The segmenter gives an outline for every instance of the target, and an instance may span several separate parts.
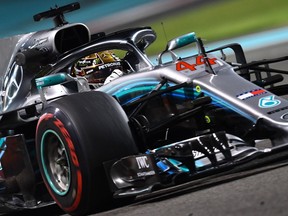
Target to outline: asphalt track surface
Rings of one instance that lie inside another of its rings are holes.
[[[275,160],[261,166],[256,166],[251,169],[244,168],[235,173],[227,171],[226,175],[199,180],[185,184],[164,192],[159,192],[147,197],[141,198],[137,202],[100,213],[94,214],[94,216],[130,216],[141,215],[174,216],[207,216],[211,215],[215,216],[230,215],[248,215],[255,216],[288,215],[287,209],[288,197],[288,153],[280,160]],[[283,55],[288,55],[288,44],[280,44],[249,52],[247,56],[249,60],[279,57]],[[26,211],[14,214],[9,214],[9,216],[40,216],[67,216],[56,206],[44,207],[46,208],[30,211]],[[281,64],[280,68],[285,68],[288,64]]]

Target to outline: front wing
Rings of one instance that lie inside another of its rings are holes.
[[[262,158],[282,150],[288,148],[288,144],[271,148],[265,148],[261,149],[247,145],[244,141],[237,137],[221,132],[217,132],[192,138],[161,147],[153,150],[149,150],[144,154],[130,156],[114,161],[105,162],[104,164],[107,176],[109,180],[111,190],[114,192],[114,198],[142,195],[160,189],[165,188],[170,186],[200,178],[204,176],[211,175],[230,169],[258,158]]]

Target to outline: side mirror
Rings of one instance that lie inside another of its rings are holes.
[[[198,41],[196,36],[195,32],[191,32],[191,33],[186,34],[173,39],[168,42],[165,50],[159,54],[158,59],[158,63],[161,64],[162,64],[162,57],[164,53],[168,52],[170,53],[173,60],[173,61],[177,61],[178,57],[172,50],[174,50],[183,47],[187,45]]]
[[[192,43],[197,42],[197,38],[195,32],[191,32],[191,33],[186,34],[173,39],[168,42],[166,47],[166,51],[169,51],[180,48]]]
[[[69,79],[67,75],[63,73],[57,73],[59,74],[54,74],[38,78],[35,80],[36,84],[36,86],[38,90],[44,88],[42,87],[46,87],[63,83],[67,81]]]
[[[57,74],[53,74],[46,76],[35,79],[37,89],[39,93],[41,100],[46,107],[47,103],[46,99],[44,95],[43,88],[63,83],[68,81],[71,80],[71,77],[64,73],[59,73]]]

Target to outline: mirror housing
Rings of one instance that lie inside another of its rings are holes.
[[[195,32],[191,32],[191,33],[186,34],[175,38],[171,40],[167,43],[166,49],[162,52],[160,53],[157,59],[158,59],[158,62],[161,66],[162,62],[162,57],[166,52],[170,53],[172,58],[173,62],[177,61],[179,59],[177,55],[172,51],[174,50],[199,41],[198,40],[196,36]]]
[[[173,39],[168,42],[166,47],[166,51],[169,51],[180,48],[192,43],[197,42],[197,38],[195,32],[191,32],[191,33],[186,34]]]

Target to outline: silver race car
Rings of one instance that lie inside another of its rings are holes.
[[[0,40],[1,95],[0,111],[1,115],[0,126],[0,198],[2,211],[32,209],[56,203],[66,212],[73,215],[83,215],[110,207],[119,202],[131,201],[139,196],[189,181],[212,176],[261,159],[268,161],[288,151],[288,102],[284,97],[287,93],[287,88],[283,78],[288,72],[271,68],[271,64],[287,60],[288,56],[278,58],[247,63],[242,47],[238,44],[231,44],[212,50],[206,50],[201,39],[192,32],[169,41],[165,50],[159,54],[155,65],[144,51],[157,38],[155,33],[149,26],[127,29],[107,34],[101,32],[93,35],[83,23],[69,24],[63,14],[81,8],[77,2],[69,5],[54,8],[34,16],[35,22],[47,18],[54,18],[55,28],[6,38]],[[184,49],[189,52],[189,56],[180,56],[178,51]]]

